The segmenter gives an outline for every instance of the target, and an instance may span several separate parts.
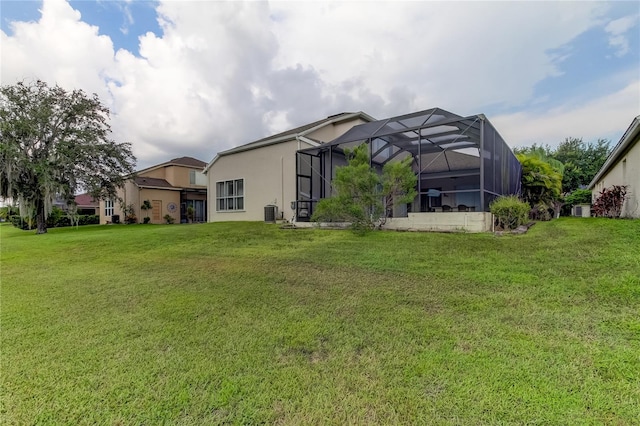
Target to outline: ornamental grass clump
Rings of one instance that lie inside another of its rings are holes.
[[[498,198],[491,203],[490,208],[491,213],[495,216],[496,226],[501,229],[508,230],[516,229],[527,222],[530,208],[528,203],[522,201],[516,196],[504,196]]]

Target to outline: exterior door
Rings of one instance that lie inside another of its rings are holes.
[[[153,200],[152,203],[152,221],[155,223],[161,222],[162,218],[162,200]]]

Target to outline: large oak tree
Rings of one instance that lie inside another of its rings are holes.
[[[47,233],[46,220],[55,199],[61,199],[71,206],[77,191],[88,191],[97,199],[115,197],[117,188],[124,184],[124,176],[133,172],[135,160],[129,143],[117,143],[110,139],[109,110],[100,101],[96,95],[88,96],[81,90],[67,91],[59,86],[51,87],[41,80],[30,83],[21,83],[0,87],[0,196],[17,201],[23,215],[36,216],[37,233]]]

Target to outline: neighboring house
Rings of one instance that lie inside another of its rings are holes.
[[[592,190],[592,195],[594,202],[601,190],[615,185],[627,185],[627,195],[622,210],[621,216],[625,217],[640,218],[640,142],[640,116],[636,116],[633,120],[631,124],[615,147],[610,155],[587,188]]]
[[[208,208],[208,218],[209,222],[220,221],[264,221],[266,209],[277,218],[293,220],[296,196],[296,152],[301,149],[316,147],[341,135],[356,125],[373,121],[372,117],[362,112],[355,113],[343,113],[218,153],[205,169],[209,191]]]
[[[100,223],[124,222],[126,218],[122,210],[123,206],[131,206],[138,222],[143,222],[145,216],[150,217],[150,223],[165,223],[165,215],[171,216],[176,223],[189,221],[202,222],[206,221],[207,186],[205,177],[202,173],[202,169],[206,166],[206,162],[190,157],[181,157],[136,172],[117,193],[120,200],[113,199],[100,201]],[[146,211],[141,208],[145,200],[149,201],[152,208]],[[188,217],[189,206],[194,213],[193,218]]]
[[[84,215],[99,215],[99,202],[93,199],[93,197],[87,193],[83,193],[85,194],[80,194],[75,197],[76,208],[77,214]]]
[[[384,164],[411,158],[412,167],[417,176],[417,195],[413,202],[389,212],[386,227],[409,229],[483,231],[491,229],[493,222],[490,212],[490,203],[499,196],[520,193],[521,165],[507,144],[485,116],[481,114],[465,117],[437,108],[421,111],[355,126],[344,134],[329,143],[300,150],[297,154],[297,177],[298,185],[296,218],[298,222],[309,221],[318,200],[332,196],[331,181],[336,168],[346,164],[345,150],[365,143],[369,152],[371,167],[381,172]]]
[[[93,199],[91,195],[87,193],[83,193],[75,196],[74,200],[76,204],[75,207],[75,213],[79,215],[99,215],[99,202]],[[53,206],[61,209],[68,212],[70,206],[67,205],[66,201],[60,198],[55,198],[53,204]]]

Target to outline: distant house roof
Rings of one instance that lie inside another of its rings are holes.
[[[82,194],[80,194],[75,196],[75,202],[78,207],[98,207],[99,205],[98,201],[94,199],[93,198],[90,194],[86,193]]]
[[[638,142],[640,134],[640,115],[634,118],[631,124],[625,132],[601,168],[592,180],[588,186],[588,189],[592,190],[599,181],[615,166],[625,152]]]
[[[160,165],[179,165],[192,167],[203,168],[205,167],[207,163],[192,157],[184,156],[186,157],[175,158],[167,162]]]
[[[246,144],[235,147],[225,151],[219,152],[210,163],[206,165],[204,172],[206,173],[219,157],[239,152],[246,151],[265,146],[287,141],[295,138],[302,137],[311,132],[327,125],[359,117],[367,121],[373,121],[376,119],[361,111],[359,112],[345,112],[333,115],[323,119],[260,139],[254,141]],[[306,142],[319,144],[321,142],[306,138]]]
[[[202,169],[208,164],[205,162],[192,157],[184,156],[186,157],[181,157],[172,159],[166,162],[151,166],[142,170],[140,170],[136,173],[142,173],[157,169],[162,167],[175,166],[191,167],[197,169]]]
[[[177,190],[182,189],[173,186],[169,182],[164,179],[147,177],[136,177],[134,180],[135,184],[140,187],[152,188],[173,189]]]

